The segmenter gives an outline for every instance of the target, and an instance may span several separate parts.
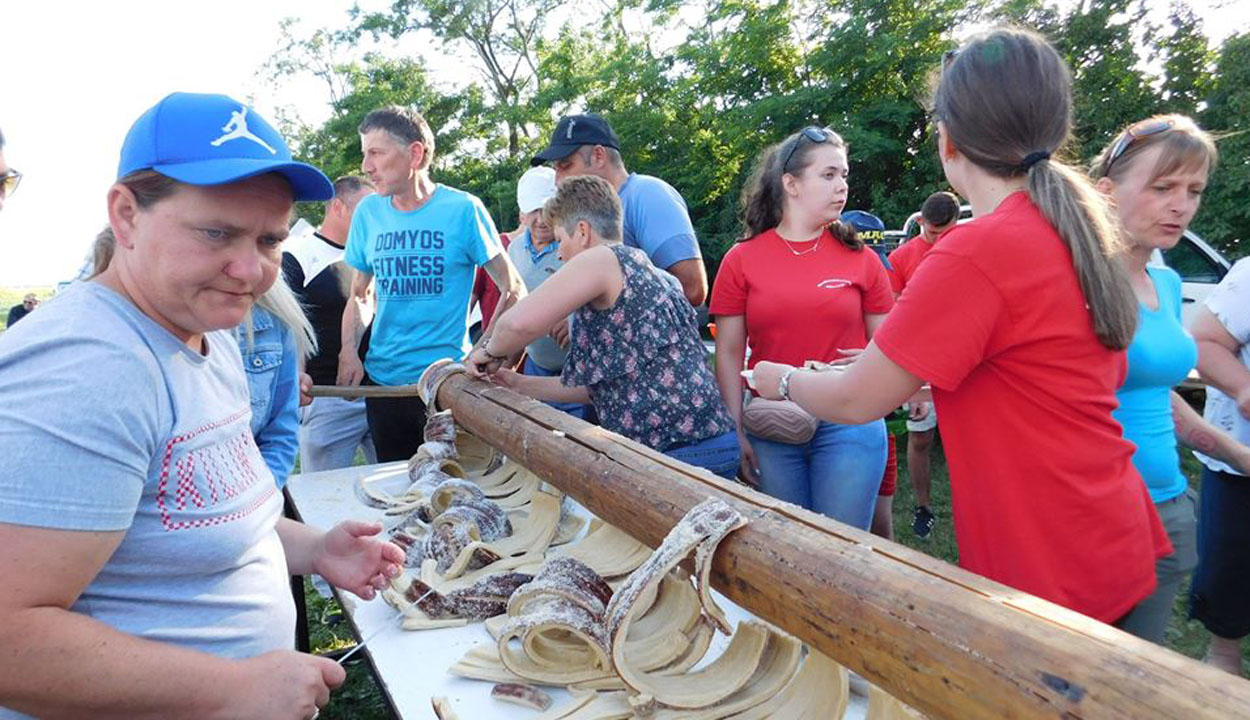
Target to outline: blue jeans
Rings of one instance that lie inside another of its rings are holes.
[[[580,419],[586,420],[587,405],[578,403],[556,402],[547,402],[548,405]],[[522,374],[531,376],[544,377],[554,377],[560,375],[560,371],[549,370],[538,365],[527,355],[522,370]]]
[[[829,516],[841,522],[867,530],[870,526],[879,488],[882,481],[887,457],[887,438],[884,420],[880,420],[861,425],[843,425],[822,421],[810,441],[802,446],[771,441],[751,435],[749,439],[754,450],[761,477],[760,489],[771,496]]]
[[[730,479],[735,478],[740,464],[741,452],[736,430],[689,444],[666,450],[664,454],[691,465],[704,468],[720,476]]]

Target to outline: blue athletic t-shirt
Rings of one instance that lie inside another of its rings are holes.
[[[1132,461],[1146,483],[1153,501],[1157,503],[1177,497],[1187,489],[1187,481],[1181,472],[1170,395],[1171,388],[1184,380],[1197,361],[1196,343],[1181,322],[1181,279],[1173,270],[1163,267],[1147,267],[1148,272],[1154,284],[1159,305],[1154,311],[1139,303],[1139,325],[1127,352],[1128,370],[1124,385],[1116,392],[1120,405],[1112,414],[1124,429],[1124,436],[1137,447]]]
[[[656,177],[631,172],[619,192],[623,210],[623,244],[644,250],[655,267],[666,269],[680,261],[701,257],[699,247],[684,199],[671,185]]]
[[[372,381],[383,386],[415,383],[428,365],[443,358],[460,359],[472,348],[468,336],[469,301],[477,268],[503,251],[493,222],[480,200],[469,193],[439,184],[426,204],[408,213],[395,209],[389,196],[370,195],[361,200],[354,213],[345,252],[346,263],[375,277],[377,308],[365,367]]]

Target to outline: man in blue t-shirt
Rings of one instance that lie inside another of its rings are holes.
[[[644,250],[654,265],[667,271],[680,281],[685,295],[692,305],[701,305],[706,299],[708,283],[699,245],[683,198],[673,187],[659,178],[627,171],[621,157],[619,139],[607,121],[596,113],[562,117],[557,124],[547,148],[532,158],[531,165],[553,164],[558,185],[566,176],[595,175],[609,182],[618,192],[623,208],[623,244]]]
[[[340,355],[339,381],[349,384],[401,385],[415,383],[430,364],[441,359],[460,359],[470,352],[468,310],[476,267],[483,266],[502,293],[496,316],[525,294],[523,283],[501,247],[493,221],[479,199],[469,193],[433,182],[429,169],[435,152],[434,136],[424,118],[413,110],[393,106],[371,111],[359,126],[363,158],[362,169],[376,187],[376,194],[363,198],[354,210],[344,260],[356,270],[352,282],[352,297],[363,302],[370,284],[375,285],[376,311],[369,348],[363,365],[351,355]],[[379,461],[403,460],[414,454],[421,442],[426,408],[417,397],[405,398],[369,398],[366,402],[368,421]]]

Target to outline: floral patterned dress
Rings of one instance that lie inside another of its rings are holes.
[[[660,452],[732,432],[735,428],[721,398],[697,330],[696,315],[674,277],[652,265],[644,251],[619,244],[610,245],[620,265],[625,283],[614,305],[600,311],[587,304],[575,311],[569,355],[561,375],[565,386],[587,386],[602,426]]]

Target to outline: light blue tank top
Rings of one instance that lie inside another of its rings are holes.
[[[1137,446],[1132,461],[1145,481],[1154,502],[1159,503],[1176,497],[1186,490],[1187,482],[1180,468],[1169,390],[1184,379],[1195,365],[1197,358],[1197,345],[1181,322],[1181,279],[1171,268],[1147,267],[1155,288],[1160,307],[1153,311],[1139,303],[1139,325],[1127,352],[1128,373],[1124,384],[1117,393],[1119,408],[1112,414],[1123,427],[1125,437]]]

